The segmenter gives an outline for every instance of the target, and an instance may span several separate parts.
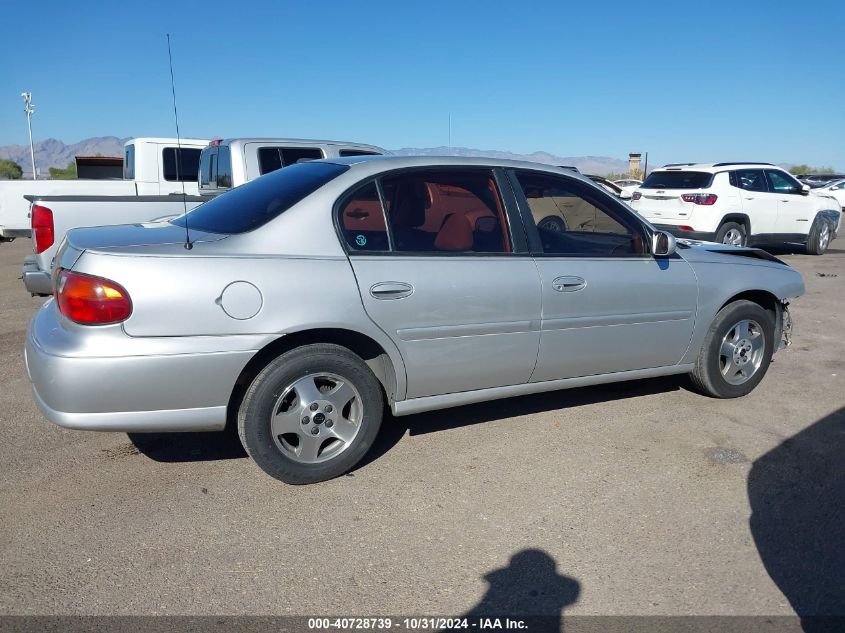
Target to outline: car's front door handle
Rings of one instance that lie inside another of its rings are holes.
[[[374,285],[370,288],[370,293],[374,298],[383,300],[404,298],[410,296],[414,291],[414,287],[410,284],[403,282],[381,282]]]
[[[575,276],[562,276],[554,279],[552,283],[552,286],[555,291],[562,292],[572,292],[580,290],[587,286],[587,282],[583,278]]]

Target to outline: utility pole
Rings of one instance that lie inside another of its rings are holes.
[[[29,139],[31,155],[31,160],[33,180],[37,180],[37,175],[34,156],[34,150],[32,133],[31,120],[32,115],[34,112],[34,107],[32,104],[32,96],[30,92],[23,92],[20,96],[24,99],[25,107],[25,112],[27,116],[29,135]]]

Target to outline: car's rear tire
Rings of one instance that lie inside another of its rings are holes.
[[[821,255],[825,253],[829,245],[831,236],[831,232],[830,223],[818,217],[814,222],[809,234],[806,246],[806,252],[811,255]]]
[[[717,232],[715,241],[720,243],[741,246],[747,246],[747,231],[745,226],[736,222],[726,222],[720,226]]]
[[[694,385],[701,392],[714,398],[734,398],[744,396],[753,390],[763,378],[769,366],[774,349],[774,324],[771,314],[755,302],[740,300],[728,304],[717,313],[705,338],[691,376]]]
[[[333,478],[346,472],[359,462],[373,443],[381,424],[384,405],[383,392],[377,379],[361,358],[346,348],[332,344],[310,344],[286,352],[269,363],[251,383],[243,399],[238,416],[238,432],[245,450],[268,475],[290,484],[309,484]]]

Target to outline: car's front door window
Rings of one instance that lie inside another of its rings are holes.
[[[636,221],[628,217],[589,186],[572,179],[537,172],[519,171],[515,175],[524,195],[531,216],[525,222],[532,222],[538,233],[541,253],[551,255],[603,257],[636,256],[646,253],[642,229]]]
[[[767,170],[766,172],[770,182],[773,193],[786,194],[800,194],[803,188],[798,181],[784,173],[776,170]]]

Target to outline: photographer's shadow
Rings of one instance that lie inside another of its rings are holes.
[[[538,549],[525,549],[513,555],[506,567],[494,570],[484,576],[489,588],[478,604],[460,617],[468,619],[471,625],[484,618],[507,618],[530,622],[529,631],[558,631],[562,629],[563,610],[577,601],[580,593],[580,583],[572,577],[558,574],[555,560],[547,553]]]

